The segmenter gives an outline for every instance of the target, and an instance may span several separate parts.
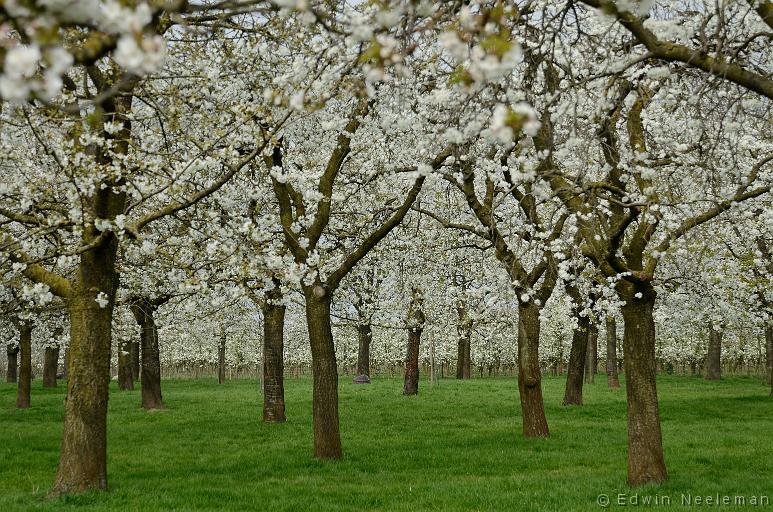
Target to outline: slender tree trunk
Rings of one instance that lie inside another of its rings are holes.
[[[662,440],[656,385],[655,358],[655,325],[653,313],[656,296],[655,290],[649,285],[634,286],[626,282],[628,290],[620,295],[626,303],[622,310],[625,323],[624,340],[628,426],[628,484],[636,486],[665,481],[668,477],[663,455]],[[640,298],[635,296],[636,292],[641,293]]]
[[[330,308],[332,298],[329,292],[320,283],[304,290],[307,322],[312,355],[313,381],[313,408],[314,452],[316,459],[341,459],[342,453],[339,425],[338,402],[338,379],[337,366],[331,326]]]
[[[523,420],[523,436],[528,437],[549,437],[549,431],[545,413],[541,385],[541,377],[539,361],[539,339],[540,329],[539,308],[531,302],[519,304],[518,360],[519,368],[519,389]]]
[[[709,324],[709,341],[706,366],[706,380],[721,380],[721,352],[723,333],[722,331],[715,328],[713,324]]]
[[[18,374],[18,357],[19,347],[15,345],[8,344],[6,349],[7,357],[7,366],[6,383],[16,383]]]
[[[610,316],[606,320],[606,328],[607,348],[606,365],[608,388],[619,388],[620,386],[618,373],[617,356],[617,328],[615,318]]]
[[[130,363],[132,378],[133,382],[138,382],[140,375],[140,345],[139,341],[129,341],[128,344],[130,356]]]
[[[131,353],[127,350],[130,350],[130,343],[125,341],[119,344],[118,355],[118,384],[119,390],[134,390],[134,382],[131,365]]]
[[[53,346],[46,346],[44,353],[43,384],[43,388],[53,388],[57,387],[57,382],[56,378],[57,374],[59,358],[59,345]]]
[[[765,329],[766,344],[767,350],[767,373],[768,381],[771,387],[771,392],[770,394],[773,398],[773,324],[768,324]]]
[[[18,326],[19,332],[19,350],[21,361],[18,378],[17,400],[16,404],[18,408],[30,408],[31,378],[32,378],[31,355],[31,347],[32,325],[26,321],[21,321]]]
[[[225,384],[226,363],[226,359],[225,355],[226,345],[227,336],[225,328],[223,328],[220,339],[218,347],[218,384]]]
[[[414,395],[418,394],[419,378],[419,367],[418,363],[420,342],[422,331],[421,327],[412,327],[408,329],[408,341],[406,359],[406,365],[403,394],[406,395]]]
[[[587,344],[585,368],[585,382],[591,384],[595,382],[595,375],[598,370],[598,328],[595,322],[591,320],[588,326]]]
[[[457,366],[457,379],[469,379],[471,376],[471,346],[472,320],[470,317],[465,304],[461,300],[457,307],[458,319],[457,323],[458,341]]]
[[[588,329],[590,321],[588,317],[577,315],[578,327],[574,329],[567,372],[566,384],[563,405],[582,405],[583,401],[583,376],[585,368],[586,358],[586,353],[588,345]]]
[[[264,401],[263,408],[263,421],[271,423],[286,421],[283,376],[284,371],[283,360],[283,332],[286,307],[278,302],[281,298],[281,292],[275,289],[270,292],[268,298],[262,306],[264,321],[263,374]]]
[[[357,325],[358,335],[358,351],[357,372],[357,376],[370,376],[370,348],[372,340],[372,326],[368,323],[363,323]]]
[[[160,358],[158,342],[158,333],[154,318],[154,307],[147,298],[135,298],[131,305],[131,309],[141,330],[140,342],[142,363],[141,368],[141,407],[146,410],[159,410],[164,408],[161,390],[161,381]]]

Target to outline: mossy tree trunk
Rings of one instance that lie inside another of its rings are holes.
[[[14,344],[8,344],[6,348],[7,364],[6,383],[16,383],[18,376],[18,359],[19,347]]]
[[[223,326],[218,346],[218,384],[225,384],[226,362],[226,350],[227,332]]]
[[[598,370],[598,328],[595,322],[591,319],[589,322],[587,329],[587,343],[585,367],[585,382],[592,384],[595,380],[595,375]]]
[[[607,345],[606,362],[607,382],[609,388],[620,388],[618,371],[617,350],[617,326],[615,318],[609,315],[606,320],[606,335]]]
[[[282,295],[277,285],[273,290],[269,291],[262,305],[262,310],[264,321],[263,374],[264,397],[263,410],[263,421],[270,423],[286,422],[285,412],[283,351],[284,341],[283,337],[286,306],[281,303]]]
[[[721,354],[723,333],[721,329],[714,326],[712,322],[709,325],[709,339],[707,356],[706,361],[706,380],[721,380]]]
[[[357,372],[358,376],[364,375],[370,377],[370,350],[372,339],[372,326],[368,323],[361,323],[357,325],[358,337],[358,349]]]
[[[657,293],[649,282],[636,284],[626,283],[619,285],[621,299],[625,301],[622,311],[625,324],[624,331],[624,340],[628,428],[628,483],[633,486],[637,486],[661,482],[668,478],[663,453],[662,438],[656,384],[655,357],[655,325],[653,313]]]
[[[19,337],[19,354],[21,359],[18,376],[17,399],[16,404],[17,408],[29,408],[31,400],[31,381],[32,377],[31,350],[32,324],[27,321],[21,321],[18,323]]]
[[[582,317],[578,312],[576,315],[577,325],[573,331],[572,342],[567,370],[567,377],[563,405],[582,405],[583,401],[583,377],[585,369],[586,358],[586,354],[588,343],[588,329],[590,321],[587,315]]]
[[[457,379],[469,379],[471,376],[471,339],[473,323],[466,306],[461,300],[457,305],[457,313],[458,317],[457,324],[458,341],[457,360]]]
[[[141,407],[146,410],[157,410],[164,409],[161,388],[161,378],[160,359],[158,341],[158,332],[154,317],[155,309],[163,302],[159,300],[151,300],[145,297],[135,297],[131,299],[130,308],[141,330],[140,338],[142,363],[141,368]]]
[[[124,340],[119,344],[118,351],[118,384],[119,390],[134,390],[134,380],[132,372],[131,363],[130,342]]]
[[[60,349],[58,345],[50,345],[45,347],[44,354],[43,381],[43,388],[53,388],[57,387],[57,373],[59,361],[59,355]]]
[[[768,324],[765,329],[766,344],[767,350],[767,378],[771,388],[770,396],[773,397],[773,324]]]
[[[307,322],[312,356],[313,380],[313,411],[314,455],[320,459],[341,459],[342,451],[339,427],[338,400],[338,378],[336,358],[331,326],[330,308],[332,299],[328,291],[320,282],[304,289]]]
[[[518,356],[519,374],[518,380],[523,421],[523,436],[528,437],[549,437],[549,431],[545,413],[541,385],[541,374],[539,362],[540,308],[531,301],[519,304]]]
[[[414,395],[418,394],[419,380],[419,366],[418,362],[419,356],[419,351],[422,329],[418,327],[412,327],[408,329],[408,341],[407,348],[403,395]]]

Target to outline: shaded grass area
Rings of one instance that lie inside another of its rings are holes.
[[[594,385],[586,385],[585,406],[569,408],[560,405],[565,379],[546,377],[543,382],[551,439],[530,441],[520,436],[521,421],[516,379],[444,380],[432,387],[422,380],[418,397],[403,397],[401,379],[376,379],[371,386],[356,386],[341,378],[341,425],[345,459],[337,462],[322,462],[312,459],[311,379],[291,379],[286,382],[288,424],[262,425],[258,383],[246,380],[227,381],[222,387],[213,380],[163,381],[166,411],[148,413],[139,409],[139,390],[120,393],[112,382],[109,410],[109,492],[51,499],[45,497],[55,475],[61,434],[64,388],[44,390],[40,379],[33,382],[32,409],[15,410],[15,385],[0,383],[0,510],[251,510],[599,510],[598,494],[608,494],[615,509],[619,492],[628,500],[669,497],[672,509],[696,509],[682,505],[682,495],[773,496],[773,400],[759,380],[735,376],[716,383],[688,377],[660,377],[659,387],[666,459],[671,478],[662,486],[633,490],[626,486],[625,390],[607,390],[604,376],[598,376]]]

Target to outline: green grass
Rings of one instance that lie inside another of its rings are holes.
[[[597,496],[604,493],[616,502],[618,493],[671,498],[671,509],[682,509],[681,495],[765,495],[773,499],[773,400],[758,379],[732,377],[716,383],[688,377],[662,377],[659,381],[665,452],[671,479],[660,487],[632,490],[626,486],[625,390],[607,390],[603,376],[586,388],[584,407],[562,408],[563,378],[544,378],[545,403],[552,436],[546,440],[527,440],[520,437],[520,416],[515,379],[444,380],[434,387],[422,380],[419,397],[403,397],[398,379],[377,379],[371,386],[355,386],[342,377],[340,409],[344,460],[325,463],[312,459],[311,380],[294,378],[286,383],[288,424],[262,425],[257,382],[232,380],[221,386],[211,380],[163,381],[166,412],[147,413],[139,409],[139,391],[123,392],[112,389],[109,410],[109,492],[54,499],[45,498],[58,462],[64,389],[43,390],[39,379],[33,382],[32,409],[15,410],[15,385],[0,383],[0,510],[224,510],[305,511],[328,510],[598,510]]]

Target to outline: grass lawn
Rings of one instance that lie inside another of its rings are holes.
[[[399,379],[376,379],[371,386],[355,386],[342,377],[340,410],[344,460],[324,463],[312,459],[311,379],[290,379],[286,382],[287,424],[263,425],[257,382],[237,379],[220,386],[213,380],[183,380],[162,382],[167,411],[150,413],[139,410],[139,390],[124,393],[112,388],[109,407],[108,462],[110,491],[52,500],[45,497],[54,477],[59,453],[64,387],[44,391],[40,378],[33,381],[32,409],[15,409],[15,385],[0,383],[0,511],[25,510],[259,510],[263,511],[372,510],[569,510],[599,510],[597,496],[607,494],[616,509],[619,492],[629,500],[670,499],[670,509],[696,510],[682,505],[682,496],[766,496],[773,501],[773,399],[758,379],[731,377],[715,383],[689,377],[660,377],[659,387],[665,451],[670,478],[663,486],[634,490],[626,486],[625,389],[608,390],[603,375],[586,387],[584,407],[561,407],[564,379],[546,377],[543,382],[551,439],[527,440],[520,436],[521,423],[516,380],[505,378],[442,381],[432,388],[422,379],[419,397],[401,397],[402,383]]]

